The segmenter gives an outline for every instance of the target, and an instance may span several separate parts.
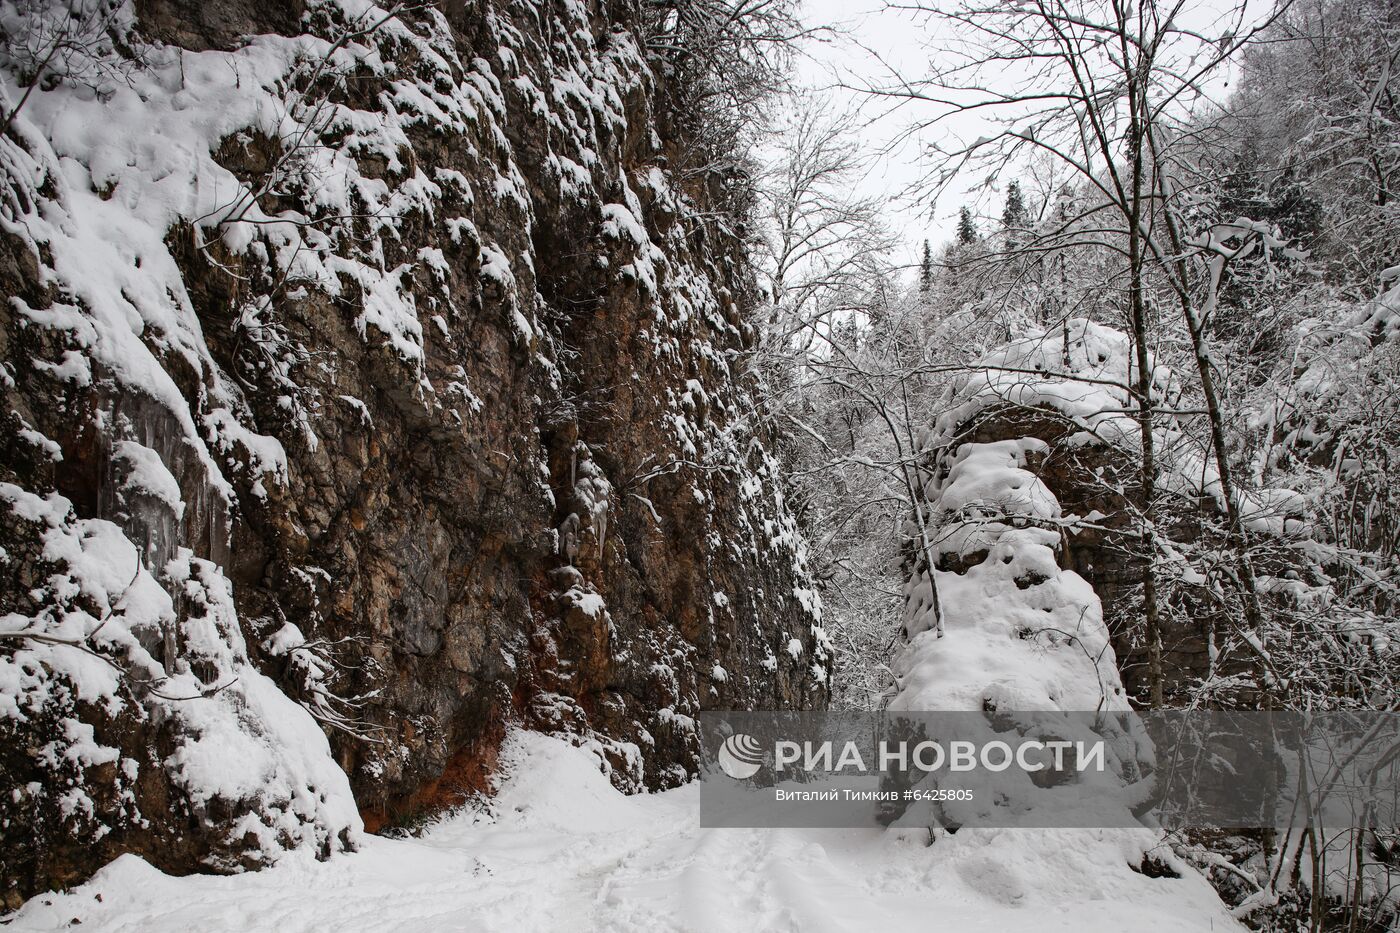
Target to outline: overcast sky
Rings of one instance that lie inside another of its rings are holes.
[[[803,0],[803,19],[812,26],[830,27],[838,34],[807,46],[807,56],[797,65],[800,84],[831,94],[839,107],[862,111],[851,123],[872,153],[870,171],[864,182],[865,193],[893,197],[890,224],[901,233],[908,252],[903,261],[912,262],[926,237],[937,243],[952,233],[947,212],[956,217],[958,205],[938,209],[930,219],[926,205],[915,203],[907,194],[919,179],[921,162],[917,137],[896,142],[916,114],[914,108],[906,106],[890,112],[890,107],[835,85],[839,82],[852,85],[880,79],[885,70],[880,58],[914,75],[922,72],[927,62],[928,26],[912,24],[909,12],[886,11],[883,0]]]
[[[932,206],[913,197],[911,192],[929,166],[919,155],[928,138],[906,134],[913,121],[931,116],[929,105],[914,102],[894,109],[841,86],[886,82],[890,66],[911,77],[926,74],[929,61],[947,41],[947,33],[940,42],[938,22],[907,10],[889,10],[884,0],[802,0],[802,17],[809,26],[830,27],[836,34],[824,41],[807,44],[805,56],[797,66],[799,84],[831,94],[838,109],[862,110],[850,123],[873,154],[870,170],[862,185],[863,193],[893,198],[888,220],[904,242],[902,263],[916,263],[925,237],[937,245],[951,237],[960,207],[965,203],[989,216],[1000,215],[1003,193],[985,188],[985,178],[968,178]],[[1187,14],[1191,25],[1211,36],[1221,29],[1222,14],[1236,6],[1236,0],[1194,0]],[[975,120],[965,118],[940,130],[974,138],[980,129]],[[1271,0],[1250,0],[1250,19],[1262,16],[1272,7]]]

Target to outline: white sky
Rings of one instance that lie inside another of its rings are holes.
[[[829,27],[838,34],[827,41],[809,44],[797,68],[798,84],[830,94],[838,108],[862,109],[861,117],[850,121],[863,145],[873,152],[870,169],[860,188],[862,194],[893,198],[887,220],[903,241],[903,254],[894,258],[910,266],[917,261],[925,237],[936,246],[952,236],[960,207],[965,203],[987,216],[999,216],[1004,192],[986,190],[984,178],[969,178],[957,190],[948,192],[934,207],[914,200],[910,193],[927,167],[919,157],[923,142],[915,135],[894,143],[917,118],[931,116],[928,106],[912,102],[896,108],[838,86],[888,82],[887,63],[911,78],[925,74],[930,57],[939,53],[938,24],[909,10],[889,10],[883,0],[803,0],[801,14],[807,26]],[[1193,25],[1209,35],[1225,11],[1237,7],[1237,0],[1194,0],[1188,14]],[[975,137],[979,120],[961,117],[962,122],[950,121],[940,131]],[[1271,0],[1244,0],[1251,5],[1251,20],[1261,17],[1273,6]]]
[[[873,153],[869,172],[862,185],[864,194],[894,198],[888,221],[905,243],[904,263],[914,262],[926,237],[936,244],[951,236],[959,205],[941,206],[931,219],[926,205],[913,204],[907,193],[920,177],[919,144],[912,137],[889,151],[880,151],[898,137],[916,115],[914,108],[907,106],[890,112],[888,105],[868,100],[858,93],[834,86],[838,81],[855,85],[866,79],[878,80],[885,69],[871,52],[913,75],[924,71],[929,41],[925,28],[911,22],[908,12],[886,10],[883,0],[804,0],[802,7],[803,21],[812,26],[830,27],[841,34],[821,43],[811,43],[798,66],[798,83],[830,93],[840,106],[862,109],[862,118],[873,122],[862,127],[858,119],[851,122]]]

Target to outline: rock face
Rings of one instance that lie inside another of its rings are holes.
[[[508,724],[555,731],[593,748],[621,787],[654,789],[683,781],[697,761],[692,715],[706,706],[819,708],[828,700],[829,657],[805,560],[744,375],[753,292],[731,208],[743,179],[691,165],[658,64],[646,54],[642,4],[614,2],[452,2],[398,13],[343,2],[239,4],[144,0],[99,25],[89,55],[38,85],[0,141],[0,280],[11,299],[0,307],[4,431],[0,619],[0,639],[0,870],[9,902],[87,874],[121,851],[138,851],[167,872],[256,866],[291,846],[352,847],[360,821],[344,811],[343,771],[368,829],[453,803],[482,788]],[[181,747],[220,730],[255,738],[267,761],[228,761],[229,777],[215,787],[180,769]],[[76,553],[93,541],[111,541],[115,577],[96,586]],[[19,99],[27,52],[13,39],[4,52],[4,94]],[[274,706],[282,732],[257,723]],[[280,751],[289,734],[311,750]]]
[[[1150,701],[1149,653],[1143,629],[1142,586],[1146,563],[1134,523],[1142,501],[1138,458],[1122,446],[1082,443],[1082,426],[1050,406],[1027,408],[997,404],[977,413],[945,445],[952,451],[964,444],[986,445],[1009,441],[1035,445],[1025,458],[1025,468],[1054,497],[1063,515],[1096,518],[1072,523],[1065,531],[1057,531],[1059,563],[1089,583],[1101,604],[1122,687],[1135,704],[1145,707]],[[1210,619],[1205,613],[1191,612],[1183,610],[1163,612],[1161,621],[1166,695],[1174,701],[1209,672]],[[943,568],[961,571],[985,559],[986,548],[978,548],[970,556],[945,554]],[[1186,540],[1200,531],[1175,515],[1163,528],[1175,540]]]
[[[933,562],[954,587],[988,561],[1004,533],[1037,538],[1053,557],[1015,581],[1018,591],[1029,592],[1064,572],[1089,585],[1093,616],[1100,617],[1111,648],[1114,690],[1139,707],[1150,705],[1151,685],[1143,590],[1148,555],[1141,531],[1142,503],[1140,430],[1129,394],[1131,347],[1127,334],[1085,319],[1071,319],[1057,328],[1034,330],[995,349],[948,390],[924,441],[925,501]],[[1157,499],[1152,518],[1158,534],[1155,575],[1162,644],[1163,693],[1167,705],[1184,705],[1204,681],[1229,682],[1241,707],[1258,700],[1249,684],[1255,667],[1252,653],[1222,648],[1235,625],[1209,585],[1210,562],[1226,546],[1219,520],[1224,513],[1217,474],[1203,445],[1172,416],[1162,416],[1154,432]],[[1288,500],[1267,489],[1244,492],[1241,507],[1252,533],[1282,534]],[[928,627],[932,592],[926,594],[928,558],[911,550],[905,632],[909,638]],[[1183,392],[1167,366],[1154,365],[1153,394],[1173,404]],[[1282,575],[1288,568],[1272,560],[1258,562],[1261,572]],[[1046,603],[1043,612],[1061,611],[1065,605]],[[1007,551],[1008,567],[1020,566]]]

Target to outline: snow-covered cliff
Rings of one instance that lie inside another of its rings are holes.
[[[1088,320],[1075,319],[1051,330],[1034,330],[992,351],[949,389],[924,438],[923,501],[913,526],[901,643],[891,666],[897,683],[889,705],[895,711],[948,710],[986,713],[988,737],[1008,729],[1060,729],[1077,738],[1092,731],[1108,742],[1109,780],[1121,787],[1143,780],[1156,764],[1145,730],[1126,715],[1132,708],[1102,600],[1093,582],[1113,579],[1101,564],[1117,559],[1120,577],[1142,572],[1127,544],[1137,424],[1130,409],[1128,336]],[[968,827],[936,842],[933,860],[985,867],[1000,891],[1046,890],[1067,906],[1144,885],[1170,904],[1167,916],[1216,915],[1224,929],[1232,926],[1211,886],[1152,829],[982,830]],[[1203,496],[1199,459],[1169,426],[1160,431],[1163,476],[1168,484],[1187,484],[1196,469],[1195,496]],[[1095,813],[1078,826],[1104,826],[1105,801],[1094,797],[1095,775],[1066,773],[1063,785],[1044,792],[1058,795],[1056,817],[1073,826],[1076,782]],[[991,793],[971,807],[1036,806],[1038,792],[1023,775],[1010,776],[1010,796]],[[1171,374],[1160,366],[1153,379],[1162,399],[1175,392]],[[1126,805],[1115,826],[1134,825]],[[1089,716],[1056,718],[1058,712]]]
[[[351,847],[362,830],[451,803],[483,787],[508,721],[565,735],[594,750],[622,788],[673,786],[695,765],[693,713],[708,705],[823,706],[830,665],[804,557],[744,375],[751,284],[731,209],[737,176],[689,161],[636,3],[581,0],[378,5],[357,0],[238,4],[52,2],[1,3],[6,124],[0,143],[1,418],[0,575],[0,857],[6,900],[77,879],[124,850],[174,871],[259,865],[289,847]]]

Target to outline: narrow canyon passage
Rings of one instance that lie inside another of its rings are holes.
[[[0,931],[307,933],[314,931],[824,931],[1400,933],[1400,41],[1397,0],[0,0]],[[844,774],[855,740],[798,753],[810,735],[949,748],[946,766],[897,757]]]

